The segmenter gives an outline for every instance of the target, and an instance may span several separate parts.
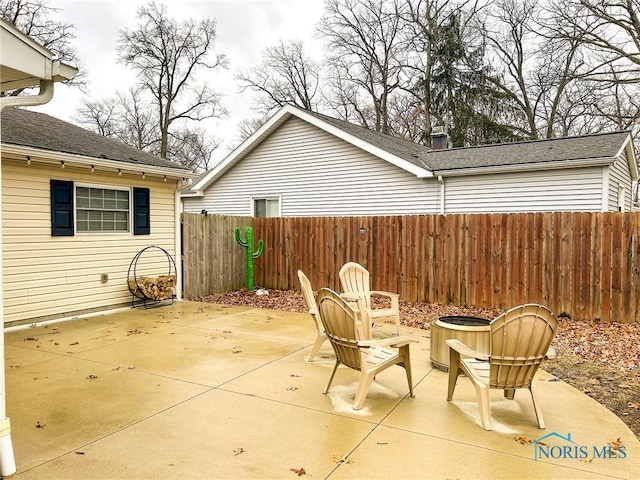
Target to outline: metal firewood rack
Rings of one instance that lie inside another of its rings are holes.
[[[138,307],[143,306],[147,308],[168,302],[173,303],[175,299],[175,288],[177,280],[177,271],[175,262],[172,256],[162,247],[153,245],[144,248],[135,255],[129,266],[127,278],[129,290],[132,295],[131,307]],[[164,264],[166,259],[166,267],[159,266]]]

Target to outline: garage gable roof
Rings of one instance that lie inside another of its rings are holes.
[[[409,141],[372,131],[368,129],[318,113],[301,109],[291,105],[285,105],[279,110],[256,131],[244,141],[217,165],[202,176],[194,183],[191,192],[204,190],[227,171],[246,156],[265,140],[286,121],[292,117],[297,117],[388,162],[421,178],[432,176],[419,159],[418,154],[424,147]]]

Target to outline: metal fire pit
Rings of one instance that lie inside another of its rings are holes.
[[[446,344],[446,340],[451,339],[457,339],[469,347],[481,353],[489,353],[490,333],[490,320],[476,317],[464,316],[443,316],[431,323],[430,329],[431,333],[430,342],[430,358],[434,367],[447,372],[449,368],[449,349]]]

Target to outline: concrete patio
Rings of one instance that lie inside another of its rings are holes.
[[[543,371],[537,381],[547,428],[538,430],[529,394],[519,391],[514,401],[504,400],[499,390],[492,394],[493,432],[480,429],[475,393],[469,381],[461,379],[452,403],[446,401],[446,374],[430,365],[428,331],[405,328],[404,332],[416,341],[410,346],[416,398],[409,398],[404,371],[394,367],[379,375],[361,411],[350,409],[358,374],[341,366],[329,395],[322,394],[335,360],[328,342],[315,362],[305,362],[315,335],[311,319],[305,314],[181,301],[166,307],[130,310],[30,328],[13,329],[6,332],[7,407],[18,470],[15,479],[137,479],[298,478],[296,470],[304,469],[306,478],[364,478],[545,479],[640,478],[640,443],[622,421],[595,401]],[[392,325],[374,329],[375,336],[393,332]],[[537,450],[532,442],[548,434]],[[542,449],[550,455],[534,458]]]

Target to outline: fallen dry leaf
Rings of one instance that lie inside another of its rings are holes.
[[[613,449],[615,451],[619,450],[623,445],[623,443],[620,438],[617,438],[615,441],[611,442],[607,442],[607,445],[610,445]]]
[[[532,440],[529,439],[521,436],[522,437],[514,437],[514,440],[522,445],[528,445],[532,443]]]
[[[344,463],[348,464],[352,463],[352,460],[345,455],[346,456],[340,457],[336,457],[338,456],[334,454],[332,457],[333,461],[338,464],[340,464]]]

